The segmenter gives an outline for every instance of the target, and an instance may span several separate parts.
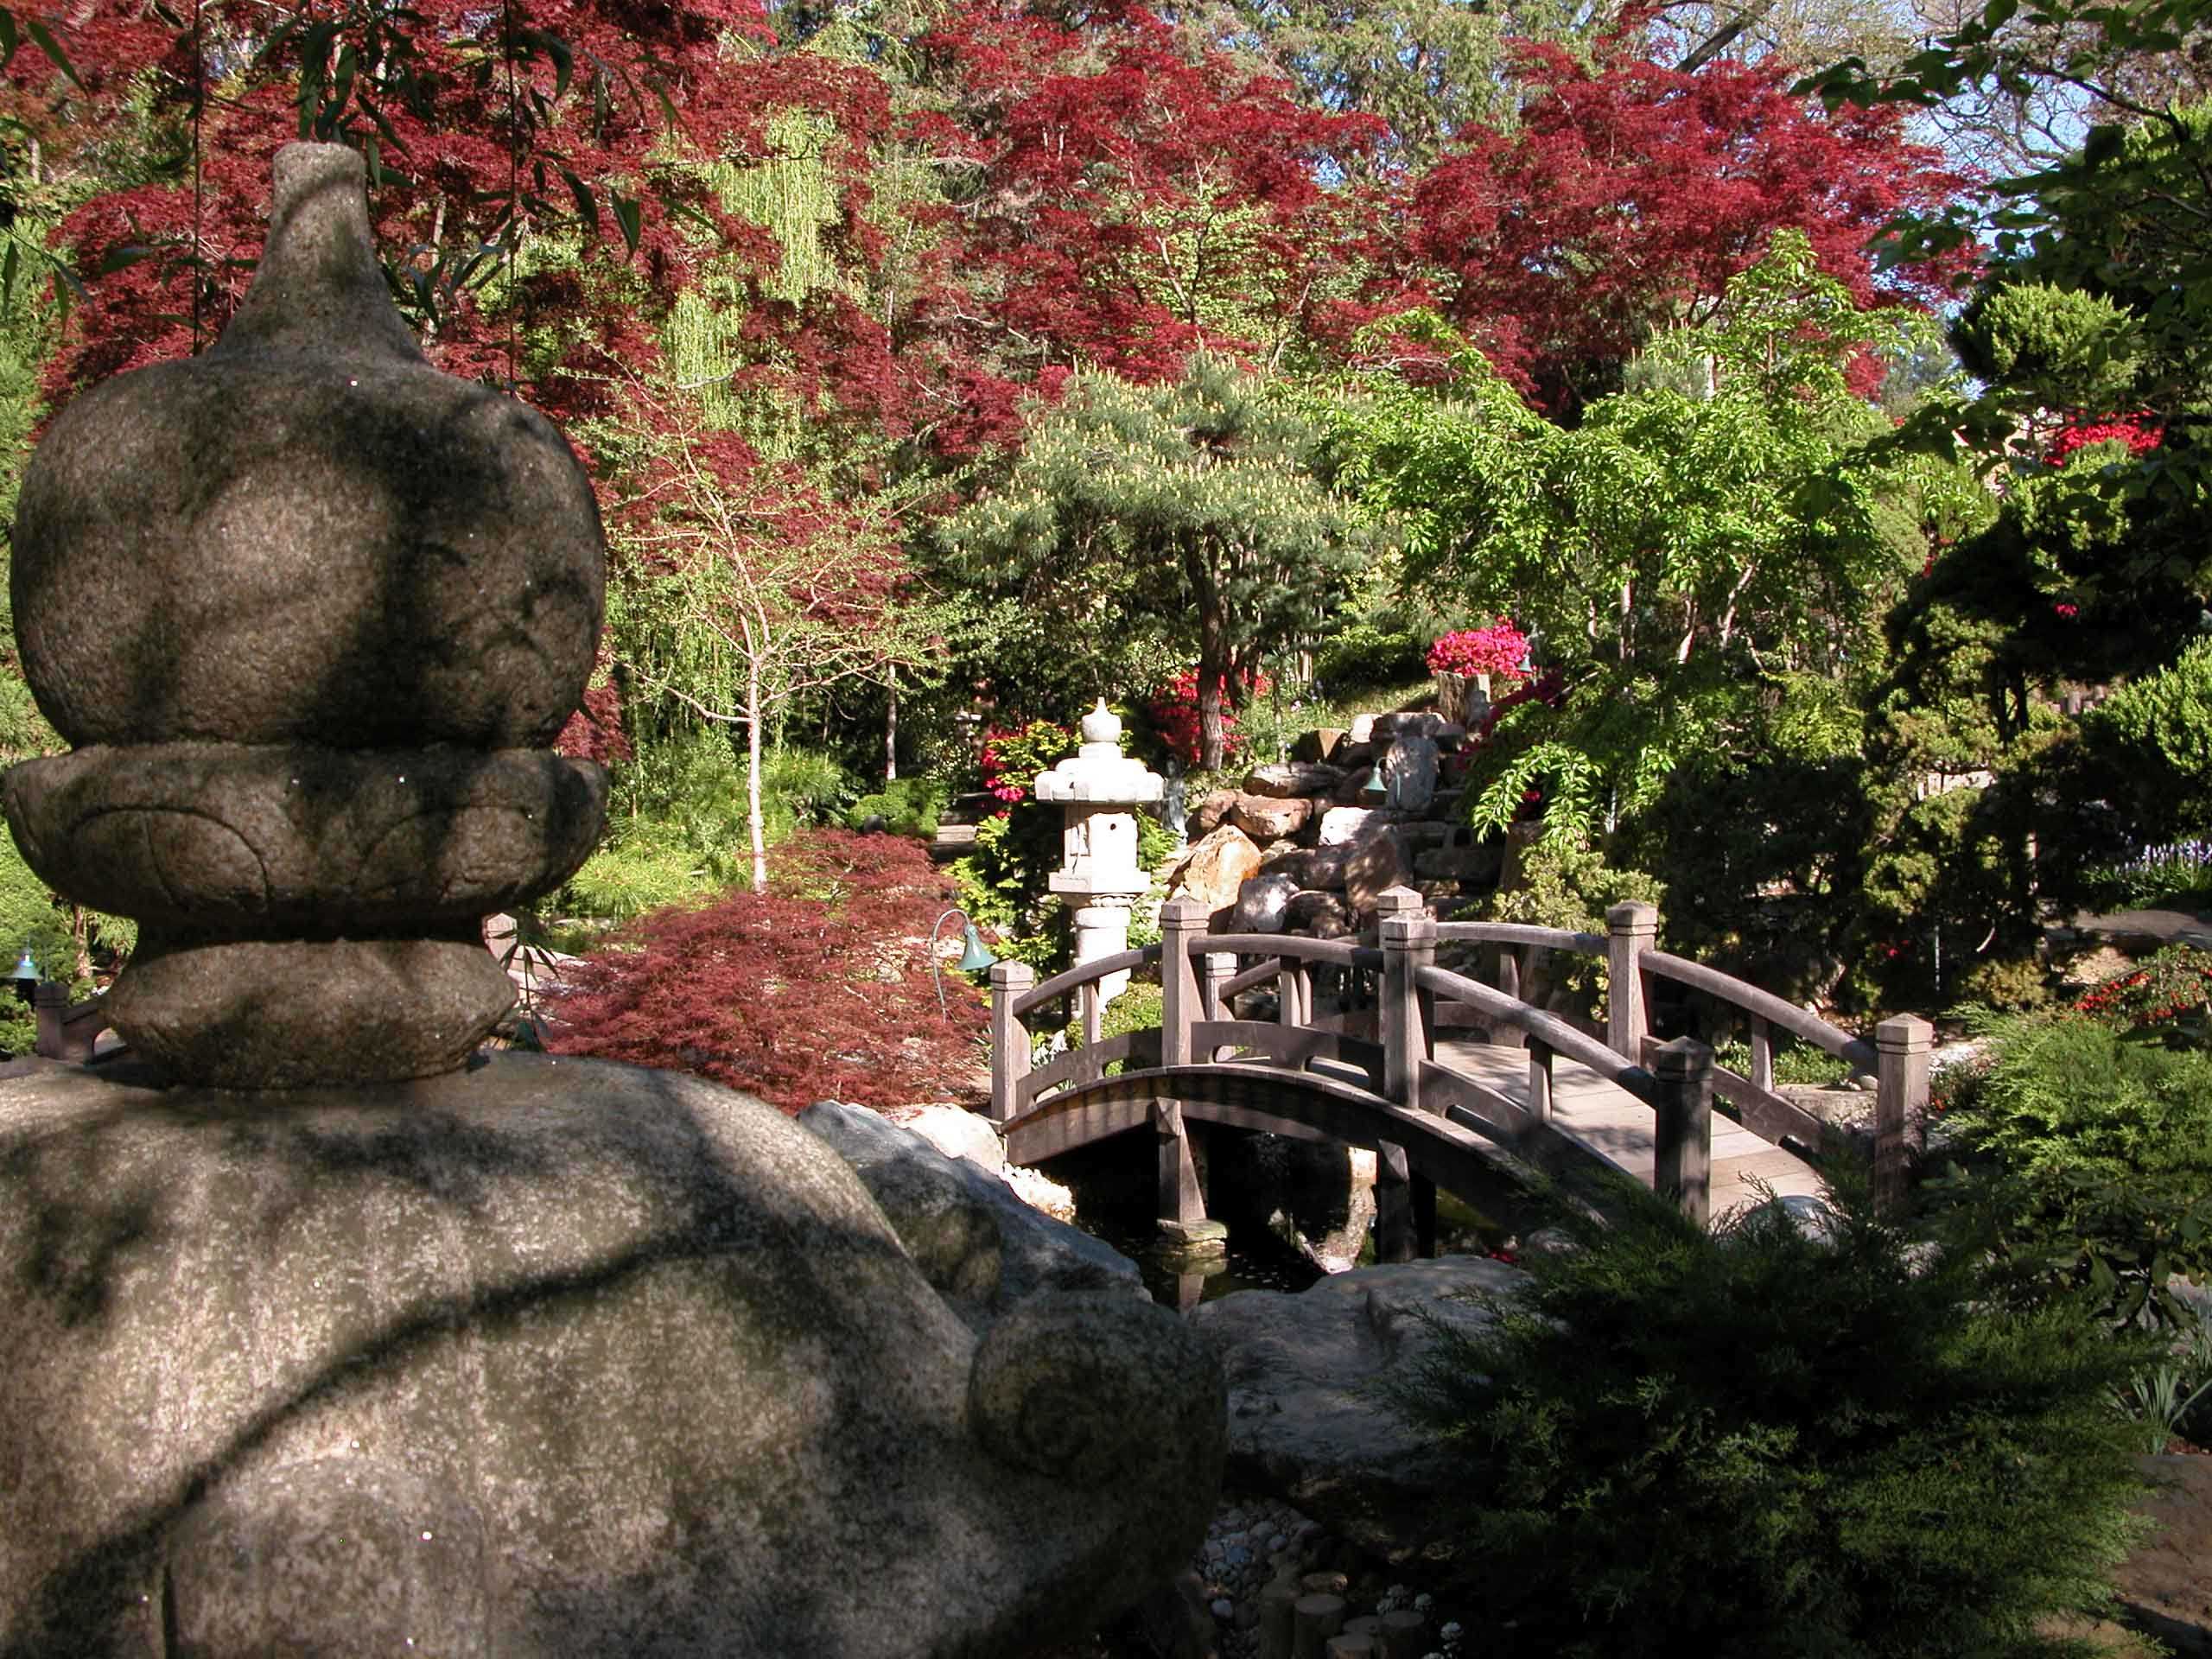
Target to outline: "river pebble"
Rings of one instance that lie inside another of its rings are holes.
[[[1437,1596],[1420,1585],[1401,1581],[1405,1569],[1391,1570],[1366,1559],[1327,1532],[1320,1522],[1276,1500],[1243,1496],[1218,1510],[1195,1565],[1215,1624],[1220,1659],[1260,1659],[1260,1597],[1278,1576],[1300,1578],[1323,1572],[1344,1582],[1350,1617],[1410,1610],[1428,1621],[1428,1642],[1440,1659],[1459,1659],[1463,1637],[1458,1622],[1447,1618]]]

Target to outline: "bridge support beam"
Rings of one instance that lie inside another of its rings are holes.
[[[1409,888],[1394,887],[1377,896],[1378,928],[1385,958],[1380,1022],[1384,1054],[1384,1093],[1394,1103],[1419,1110],[1421,1067],[1433,1055],[1430,1011],[1417,985],[1417,969],[1434,963],[1437,924],[1426,912],[1421,896]],[[1425,1207],[1415,1188],[1407,1152],[1401,1144],[1377,1143],[1376,1238],[1377,1260],[1387,1262],[1411,1260],[1416,1253],[1434,1253],[1434,1198],[1433,1185],[1427,1185]],[[1427,1220],[1426,1252],[1419,1215],[1425,1209]]]
[[[1157,1150],[1157,1217],[1161,1224],[1184,1226],[1206,1219],[1205,1203],[1180,1102],[1156,1100],[1151,1109]]]
[[[1655,1189],[1702,1227],[1709,1225],[1713,1050],[1694,1039],[1679,1038],[1655,1049],[1650,1067],[1658,1084],[1656,1102]]]

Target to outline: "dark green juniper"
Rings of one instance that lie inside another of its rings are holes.
[[[2018,1311],[1987,1299],[1980,1251],[1916,1249],[1853,1197],[1840,1198],[1831,1237],[1808,1237],[1773,1206],[1706,1234],[1637,1187],[1623,1186],[1606,1221],[1569,1220],[1573,1249],[1531,1258],[1526,1294],[1494,1302],[1497,1324],[1473,1336],[1438,1325],[1436,1344],[1393,1403],[1440,1435],[1460,1474],[1453,1571],[1491,1628],[1478,1632],[1484,1655],[1599,1656],[2004,1656],[2066,1652],[2037,1630],[2049,1614],[2101,1608],[2109,1598],[2103,1576],[2135,1536],[2137,1428],[2120,1419],[2113,1395],[2149,1351],[2139,1334],[2115,1337],[2070,1304]]]

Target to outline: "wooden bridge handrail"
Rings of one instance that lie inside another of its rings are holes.
[[[1709,966],[1658,951],[1645,951],[1639,958],[1643,970],[1700,990],[1846,1060],[1861,1073],[1871,1075],[1878,1071],[1878,1054],[1875,1046],[1769,992]]]
[[[1384,964],[1382,950],[1356,945],[1346,940],[1323,940],[1294,934],[1226,934],[1195,936],[1187,947],[1192,958],[1217,955],[1265,957],[1379,971]]]
[[[1014,999],[1013,1012],[1018,1016],[1113,973],[1131,969],[1159,961],[1161,948],[1158,944],[1102,957],[1071,969],[1038,984]]]
[[[1309,967],[1315,963],[1381,973],[1383,964],[1382,952],[1371,948],[1353,946],[1344,941],[1307,941],[1339,946],[1343,955],[1318,956],[1281,951],[1231,976],[1217,987],[1214,995],[1223,1002],[1278,977],[1291,963]],[[1217,952],[1193,952],[1197,954],[1227,954]]]
[[[1432,965],[1417,968],[1414,976],[1418,988],[1474,1007],[1487,1015],[1516,1027],[1563,1057],[1577,1062],[1649,1104],[1654,1102],[1654,1080],[1651,1072],[1613,1052],[1605,1043],[1559,1018],[1465,976]]]
[[[1497,922],[1462,922],[1438,923],[1435,934],[1440,943],[1503,944],[1570,950],[1586,955],[1604,955],[1609,947],[1608,936],[1530,925]]]

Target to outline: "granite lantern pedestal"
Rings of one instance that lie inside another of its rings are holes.
[[[1078,966],[1127,950],[1130,911],[1150,886],[1139,864],[1136,808],[1161,801],[1165,780],[1121,751],[1122,724],[1102,700],[1081,722],[1079,751],[1036,779],[1038,801],[1061,804],[1065,817],[1063,866],[1049,876],[1049,887],[1072,910],[1075,964]],[[1123,970],[1099,982],[1102,1007],[1127,988],[1129,976]]]
[[[1204,1535],[1225,1447],[1220,1370],[1179,1320],[1125,1291],[1039,1292],[979,1332],[938,1293],[849,1164],[762,1102],[693,1077],[553,1056],[475,1052],[511,994],[480,939],[480,918],[559,882],[597,835],[604,780],[548,747],[582,692],[600,627],[601,538],[588,481],[557,430],[512,399],[435,374],[388,302],[371,245],[360,157],[305,144],[279,156],[270,240],[245,305],[207,356],[120,378],[74,401],[26,474],[15,549],[15,617],[32,690],[75,752],[7,775],[9,822],[35,868],[70,897],[140,918],[143,945],[111,995],[131,1058],[0,1082],[0,1659],[340,1659],[416,1651],[451,1659],[682,1659],[797,1653],[839,1659],[1020,1655],[1077,1636],[1173,1574]]]

